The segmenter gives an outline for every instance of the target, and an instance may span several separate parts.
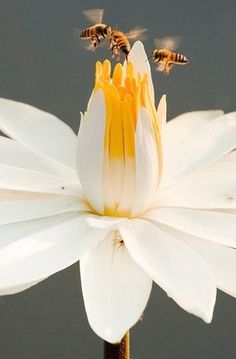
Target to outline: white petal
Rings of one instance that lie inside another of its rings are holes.
[[[152,279],[166,291],[168,295],[174,299],[179,305],[187,311],[200,317],[207,322],[211,322],[216,295],[216,287],[214,279],[207,264],[197,253],[180,241],[172,236],[156,227],[152,224],[139,219],[140,220],[133,220],[121,227],[120,232],[131,255],[138,264],[150,275]]]
[[[136,190],[135,201],[134,206],[132,212],[132,216],[135,216],[143,212],[147,207],[151,201],[157,187],[158,181],[158,168],[159,166],[157,154],[157,147],[150,119],[147,110],[141,108],[137,126],[135,142],[135,148],[136,152],[135,156],[136,160]]]
[[[94,95],[92,99],[88,110],[81,122],[78,136],[77,157],[77,168],[83,191],[91,204],[97,212],[102,213],[103,211],[103,204],[104,200],[103,195],[103,178],[104,146],[104,141],[106,117],[106,112],[104,98],[102,91],[98,90]]]
[[[231,246],[236,248],[236,216],[233,214],[223,213],[212,211],[187,209],[181,208],[159,208],[145,213],[144,218],[156,223],[160,223],[198,237],[211,241]]]
[[[131,210],[133,206],[135,197],[136,195],[136,173],[135,162],[133,158],[129,157],[128,156],[125,160],[124,170],[123,185],[123,190],[118,208],[119,213],[130,213]],[[104,187],[105,189],[108,187]]]
[[[80,196],[81,194],[80,187],[79,183],[72,184],[68,183],[68,180],[58,176],[54,175],[47,174],[42,172],[38,172],[17,167],[9,166],[0,163],[0,189],[17,190],[24,191],[52,193],[56,193],[66,195],[71,195]]]
[[[233,151],[215,163],[191,177],[177,184],[166,188],[158,193],[155,204],[159,207],[166,206],[175,207],[181,207],[205,209],[217,208],[218,209],[236,209],[236,151]]]
[[[216,279],[216,283],[218,288],[230,295],[236,297],[236,251],[232,248],[207,241],[199,239],[195,237],[190,236],[179,233],[178,235],[181,239],[183,241],[192,248],[204,258],[210,267]]]
[[[166,136],[167,146],[173,148],[173,149],[177,147],[184,141],[189,137],[190,137],[194,134],[196,130],[198,130],[206,124],[214,119],[223,115],[223,111],[219,110],[209,110],[207,111],[197,111],[189,112],[182,114],[167,122],[167,125],[165,130]]]
[[[208,166],[222,157],[236,147],[236,112],[228,114],[218,117],[203,124],[201,127],[196,129],[193,133],[182,140],[183,141],[174,147],[171,143],[171,138],[168,138],[167,146],[164,150],[165,157],[164,162],[164,170],[162,184],[162,188],[181,179],[191,175],[200,170]],[[181,128],[174,134],[178,138],[178,132],[182,129]],[[165,138],[167,142],[167,134]]]
[[[86,220],[91,227],[96,228],[104,229],[117,230],[119,229],[120,225],[126,221],[127,221],[127,218],[118,217],[104,216],[100,216],[91,214],[87,214],[86,216]]]
[[[16,292],[32,285],[33,282],[37,282],[69,266],[77,261],[86,252],[92,249],[101,240],[107,235],[108,231],[97,229],[92,229],[83,217],[71,214],[60,215],[43,219],[2,226],[0,228],[0,294],[3,295]]]
[[[38,109],[32,106],[18,102],[1,98],[0,101],[0,130],[10,137],[15,139],[34,151],[47,156],[70,167],[75,168],[76,141],[76,137],[72,130],[67,125],[51,114]]]
[[[120,247],[113,243],[113,236],[109,235],[106,239],[102,241],[87,255],[80,260],[82,287],[86,311],[90,325],[97,334],[105,340],[112,343],[119,342],[127,331],[139,320],[146,306],[150,294],[152,282],[145,272],[133,261],[125,247]]]
[[[152,81],[150,65],[148,59],[148,58],[143,45],[141,41],[136,41],[133,45],[131,50],[128,56],[129,61],[133,61],[134,67],[136,73],[140,73],[142,75],[147,74],[148,78],[149,88],[149,92],[152,99],[153,103],[155,102],[154,93],[153,83]]]
[[[158,105],[157,112],[157,116],[160,126],[161,130],[164,130],[166,125],[167,107],[166,99],[166,95],[163,95],[160,100]]]
[[[0,293],[0,295],[9,295],[18,293],[28,289],[37,284],[41,282],[46,279],[48,278],[46,277],[36,281],[35,281],[28,283],[22,284],[18,286],[8,288],[3,291],[5,292]]]
[[[25,192],[9,191],[0,190],[0,225],[16,222],[29,220],[53,215],[61,213],[65,213],[75,211],[89,211],[89,208],[86,203],[75,197],[50,194],[45,194]]]
[[[68,167],[61,165],[57,162],[33,152],[22,145],[13,140],[0,136],[0,188],[30,191],[41,191],[66,194],[64,193],[71,193],[71,189],[67,189],[73,187],[73,191],[78,195],[80,194],[80,185],[76,171]]]
[[[29,149],[14,140],[1,136],[0,137],[0,163],[6,165],[44,173],[59,176],[66,179],[71,182],[78,182],[78,179],[76,171],[70,168],[66,167],[51,159],[33,152]]]

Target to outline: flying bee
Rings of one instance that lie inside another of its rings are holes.
[[[101,42],[101,40],[103,40],[107,38],[110,38],[112,30],[111,26],[108,25],[103,23],[102,22],[104,11],[103,9],[90,9],[92,10],[87,10],[83,11],[84,16],[91,22],[95,25],[92,26],[87,28],[82,31],[78,29],[74,29],[74,35],[77,39],[79,37],[84,40],[90,40],[90,44],[87,49],[96,49]]]
[[[117,29],[112,29],[110,36],[110,47],[112,51],[113,55],[114,58],[115,56],[118,60],[121,52],[125,54],[126,60],[128,60],[128,55],[131,49],[131,45],[129,40],[142,39],[142,40],[145,38],[144,33],[148,30],[144,28],[134,27],[134,28],[129,31],[129,32],[125,33]]]
[[[174,37],[168,37],[161,39],[157,39],[155,40],[155,44],[156,48],[153,51],[151,56],[153,61],[157,64],[157,69],[158,71],[162,71],[166,74],[170,74],[169,73],[171,69],[174,64],[183,65],[187,64],[189,62],[188,61],[187,57],[181,54],[172,51],[178,47],[178,46],[180,42],[180,37],[176,36],[172,36]]]
[[[114,28],[113,27],[102,22],[104,11],[103,9],[92,9],[83,11],[84,16],[91,22],[95,25],[87,28],[82,31],[78,29],[74,29],[74,37],[86,40],[90,40],[90,44],[86,49],[92,50],[96,49],[103,39],[108,39],[110,43],[110,48],[112,49],[113,57],[119,59],[121,51],[126,55],[126,60],[131,49],[130,40],[140,39],[140,40],[144,39],[144,33],[148,30],[139,27],[135,27],[126,33]]]

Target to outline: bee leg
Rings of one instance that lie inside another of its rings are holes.
[[[113,45],[114,47],[112,40],[110,40],[109,49],[113,49]]]
[[[99,44],[101,42],[98,36],[99,35],[95,35],[96,37],[97,44]]]
[[[173,65],[173,63],[167,63],[165,69],[165,73],[168,74],[169,74],[170,71]]]
[[[128,57],[129,53],[128,51],[125,55],[126,60],[128,63]]]
[[[120,57],[120,51],[118,46],[114,44],[112,47],[113,57],[112,55],[113,59],[115,56],[116,61],[119,61]]]
[[[120,59],[120,52],[118,51],[116,55],[116,61],[118,62]]]
[[[91,38],[91,42],[93,47],[96,48],[97,48],[98,45],[97,40],[95,36],[94,36],[92,37]]]
[[[116,59],[119,54],[118,47],[116,45],[112,45],[111,49],[113,54],[112,57],[112,58],[116,57]]]

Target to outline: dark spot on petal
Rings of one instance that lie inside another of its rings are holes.
[[[227,194],[226,197],[228,202],[234,202],[235,200],[235,195],[233,194]]]

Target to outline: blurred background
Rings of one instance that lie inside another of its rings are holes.
[[[147,0],[143,1],[105,0],[101,1],[91,0],[44,0],[36,1],[28,0],[14,1],[0,0],[0,96],[28,103],[55,114],[77,131],[79,126],[79,112],[85,110],[93,86],[95,61],[111,57],[109,50],[99,49],[95,52],[87,52],[73,36],[73,29],[77,27],[83,29],[89,25],[82,14],[83,10],[93,8],[105,8],[104,22],[116,26],[125,31],[136,25],[148,27],[148,40],[144,43],[148,53],[153,49],[153,39],[171,35],[181,35],[183,40],[178,52],[185,54],[191,62],[185,66],[174,67],[168,77],[156,71],[153,65],[153,78],[157,100],[163,93],[167,93],[169,119],[183,112],[201,109],[221,108],[227,112],[236,109],[236,90],[235,65],[236,51],[235,30],[236,0],[207,0],[203,1],[183,0]],[[87,321],[81,292],[78,266],[74,265],[29,290],[17,295],[0,298],[0,347],[1,359],[55,359],[102,358],[102,342],[91,330]],[[159,287],[155,286],[143,319],[132,329],[132,359],[168,359],[173,358],[210,359],[235,358],[236,346],[236,300],[219,291],[214,316],[213,323],[208,325],[179,308]]]

